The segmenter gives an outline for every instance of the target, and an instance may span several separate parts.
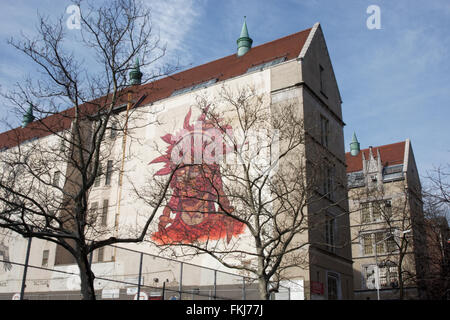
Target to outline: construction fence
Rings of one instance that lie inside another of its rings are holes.
[[[99,262],[92,258],[98,256],[98,252],[91,255],[91,267],[95,275],[94,286],[97,300],[259,300],[259,295],[255,279],[214,269],[116,246],[110,246],[106,249],[114,252],[115,257],[123,257],[114,261]],[[12,299],[35,300],[81,300],[79,271],[77,265],[62,265],[51,268],[30,264],[27,258],[23,261],[9,261],[4,259],[0,261],[0,267],[9,272],[0,279],[0,300]],[[280,285],[270,298],[278,300],[291,300],[291,288]]]

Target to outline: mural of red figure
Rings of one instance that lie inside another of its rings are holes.
[[[190,109],[184,120],[183,129],[175,135],[169,134],[161,137],[163,141],[169,144],[166,154],[155,159],[149,163],[165,163],[164,167],[155,173],[155,175],[169,175],[180,161],[172,158],[173,154],[178,155],[178,147],[187,141],[191,151],[190,154],[182,155],[181,168],[177,169],[170,183],[172,195],[168,203],[163,210],[163,214],[159,218],[158,231],[152,234],[152,239],[159,244],[189,243],[225,239],[229,243],[233,236],[238,236],[244,232],[244,224],[226,215],[224,211],[230,213],[234,210],[224,192],[219,166],[212,161],[194,164],[194,155],[200,151],[203,156],[203,162],[207,156],[204,152],[208,145],[221,143],[220,148],[226,149],[221,139],[200,140],[201,144],[193,142],[197,137],[204,137],[208,135],[208,130],[215,127],[211,121],[206,120],[206,109],[194,124],[190,124],[191,111]],[[232,129],[228,126],[220,127],[221,132]]]

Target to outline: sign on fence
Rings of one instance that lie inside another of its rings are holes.
[[[138,299],[138,295],[136,294],[135,293],[134,300],[144,300],[148,300],[148,294],[144,292],[140,292],[139,299]]]
[[[102,299],[118,299],[120,296],[120,289],[116,288],[112,289],[103,289],[102,292]]]

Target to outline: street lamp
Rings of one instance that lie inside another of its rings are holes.
[[[376,273],[376,278],[377,286],[376,284],[377,292],[377,299],[380,300],[380,269],[378,264],[377,255],[377,246],[380,242],[381,243],[394,236],[396,236],[400,237],[400,236],[408,233],[411,232],[411,229],[407,229],[409,230],[403,231],[395,230],[394,233],[389,234],[388,236],[381,240],[375,243],[375,258],[377,274]],[[395,231],[399,231],[400,232],[395,232]]]

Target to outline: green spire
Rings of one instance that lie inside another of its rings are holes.
[[[238,49],[237,54],[238,56],[242,56],[248,52],[251,48],[253,41],[249,36],[247,27],[246,22],[246,18],[244,15],[244,21],[239,39],[237,41]]]
[[[130,85],[139,85],[141,84],[142,74],[143,76],[142,72],[140,72],[139,60],[140,59],[136,58],[134,67],[133,68],[130,72],[129,75]]]
[[[359,154],[360,150],[360,144],[357,139],[355,132],[353,133],[352,142],[350,144],[350,152],[352,156],[357,156]]]
[[[32,106],[33,105],[29,104],[29,107],[27,111],[23,116],[22,127],[24,128],[29,124],[34,121],[35,118],[33,114]]]

